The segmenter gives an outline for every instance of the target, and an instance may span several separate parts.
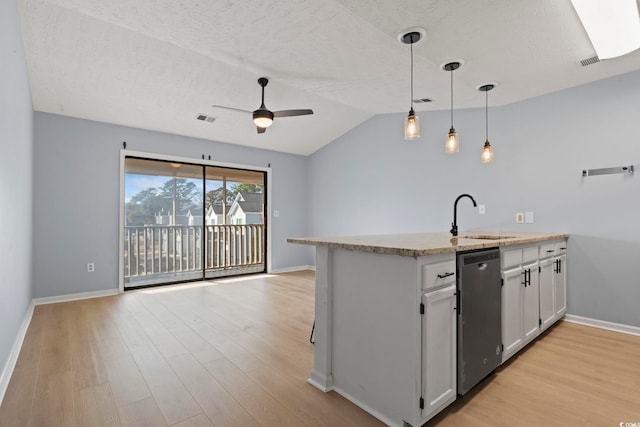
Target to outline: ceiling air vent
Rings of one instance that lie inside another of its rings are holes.
[[[600,60],[597,55],[579,61],[580,63],[583,67],[586,66],[594,64],[600,62]]]
[[[412,101],[415,103],[427,103],[432,102],[432,100],[428,98],[422,98],[420,99],[416,99]]]
[[[216,120],[214,119],[216,118],[202,114],[200,114],[197,116],[197,120],[206,121],[204,122],[212,123]]]

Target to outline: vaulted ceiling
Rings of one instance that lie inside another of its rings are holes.
[[[491,105],[502,105],[627,72],[640,69],[640,52],[582,67],[579,61],[596,55],[569,0],[237,0],[19,0],[34,110],[241,145],[309,155],[375,114],[409,111],[409,46],[398,42],[398,35],[413,26],[425,28],[427,37],[415,45],[415,98],[430,98],[434,102],[416,105],[416,111],[449,109],[450,76],[440,66],[455,59],[465,63],[455,74],[455,108],[484,106],[484,95],[476,87],[489,82],[499,85],[491,94]],[[253,111],[260,105],[260,88],[255,80],[263,75],[269,77],[265,102],[270,110],[313,108],[314,116],[278,118],[265,134],[258,135],[249,114],[211,107],[215,104]],[[195,119],[200,114],[215,118],[212,123]]]

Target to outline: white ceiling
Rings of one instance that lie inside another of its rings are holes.
[[[640,51],[582,68],[578,61],[596,55],[569,0],[116,0],[19,0],[34,110],[303,155],[309,155],[375,114],[409,111],[409,47],[398,42],[398,34],[415,25],[426,29],[427,37],[415,45],[415,98],[432,98],[432,103],[415,105],[417,111],[449,109],[449,74],[441,69],[443,63],[462,59],[465,65],[454,73],[456,108],[484,106],[484,96],[476,87],[491,81],[499,85],[490,95],[491,105],[502,105],[631,71],[640,69]],[[314,116],[279,118],[262,136],[257,134],[249,115],[210,107],[215,103],[252,111],[260,105],[260,88],[255,80],[262,75],[270,78],[265,103],[270,110],[313,108]],[[200,113],[216,117],[214,124],[195,120]]]

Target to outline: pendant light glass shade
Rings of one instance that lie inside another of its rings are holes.
[[[494,157],[494,153],[490,144],[488,140],[487,140],[484,145],[481,155],[481,159],[482,163],[490,163],[493,161]]]
[[[459,152],[459,137],[457,133],[453,127],[451,127],[445,141],[445,153],[455,153]]]
[[[481,159],[482,163],[489,163],[493,162],[494,158],[494,153],[488,138],[488,91],[492,90],[496,86],[492,84],[488,84],[482,86],[477,89],[485,92],[485,115],[486,135],[486,139],[482,151],[481,155]]]
[[[420,127],[419,118],[415,113],[413,106],[413,44],[417,42],[421,39],[422,35],[420,32],[412,31],[405,34],[400,38],[401,42],[410,45],[411,59],[411,88],[410,95],[411,107],[404,124],[404,140],[412,140],[420,138]]]
[[[405,121],[404,128],[404,140],[412,140],[420,138],[420,128],[419,117],[417,116],[412,108],[409,113]]]
[[[451,62],[442,66],[443,70],[450,72],[451,81],[450,91],[451,89],[451,101],[450,105],[451,109],[451,126],[448,134],[445,140],[445,152],[450,154],[459,152],[459,137],[453,126],[453,71],[457,70],[461,66],[461,62]]]

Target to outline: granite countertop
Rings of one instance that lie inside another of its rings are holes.
[[[352,236],[301,238],[288,238],[287,242],[292,243],[319,246],[385,254],[416,257],[487,248],[538,242],[548,240],[569,238],[569,234],[561,233],[539,233],[505,232],[496,233],[488,232],[467,232],[453,239],[450,233],[422,233]]]

